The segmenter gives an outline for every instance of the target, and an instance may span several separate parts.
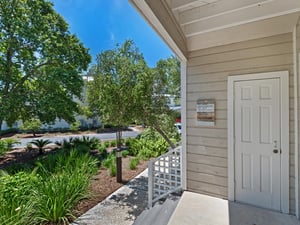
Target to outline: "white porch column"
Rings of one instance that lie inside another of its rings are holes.
[[[187,126],[187,102],[186,104],[187,99],[186,94],[187,84],[186,80],[187,72],[187,65],[186,60],[181,60],[181,113],[182,133],[182,153],[181,162],[182,180],[183,190],[187,190],[187,170],[186,172],[187,160],[187,134],[186,130]]]

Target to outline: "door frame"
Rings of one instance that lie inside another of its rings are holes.
[[[235,139],[234,120],[235,117],[234,112],[234,86],[235,82],[240,81],[253,80],[264,79],[279,78],[281,91],[280,100],[281,114],[280,112],[281,124],[280,123],[281,130],[280,134],[281,142],[281,148],[282,152],[281,157],[281,179],[280,183],[281,187],[280,190],[281,212],[285,213],[289,213],[289,75],[288,71],[276,71],[278,72],[273,72],[250,74],[231,76],[228,77],[228,142],[228,199],[231,201],[235,201],[235,160],[234,137]]]

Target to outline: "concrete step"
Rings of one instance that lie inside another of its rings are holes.
[[[133,225],[167,225],[167,224],[177,205],[179,201],[180,197],[179,195],[172,195],[166,198],[165,201],[160,201],[155,204],[152,208],[144,210],[140,215],[141,216],[138,216]]]

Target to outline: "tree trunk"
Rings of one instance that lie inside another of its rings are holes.
[[[0,119],[0,140],[2,137],[2,125],[3,121],[4,120]]]
[[[117,148],[121,148],[121,144],[122,132],[122,126],[118,126],[117,130],[116,135]]]
[[[155,126],[154,129],[165,139],[172,149],[174,149],[176,146],[174,144],[168,137],[160,128],[160,127]]]

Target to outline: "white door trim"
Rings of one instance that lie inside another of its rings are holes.
[[[288,71],[277,71],[279,72],[274,72],[251,74],[232,76],[228,76],[228,199],[235,202],[235,190],[234,179],[235,177],[234,144],[234,83],[237,81],[274,78],[280,78],[281,97],[280,101],[281,109],[281,145],[282,143],[281,150],[282,150],[281,161],[281,212],[285,213],[289,213],[289,76]]]

